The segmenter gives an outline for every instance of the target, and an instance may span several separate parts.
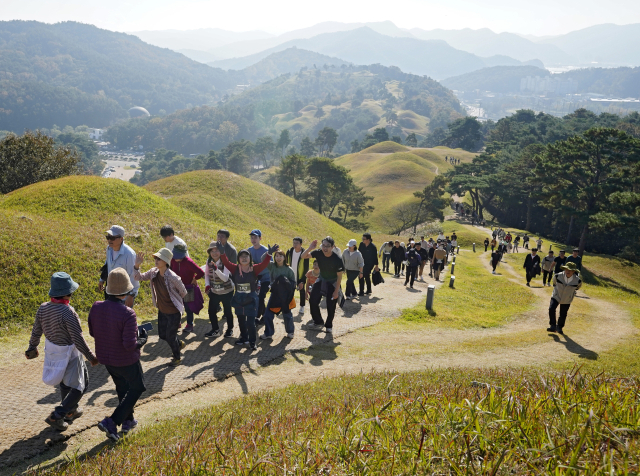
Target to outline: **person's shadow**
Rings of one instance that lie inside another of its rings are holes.
[[[558,334],[552,334],[554,341],[565,346],[566,349],[573,354],[577,354],[579,358],[584,358],[590,360],[598,360],[598,353],[585,348],[573,340],[565,333],[564,335],[565,341],[562,341]]]

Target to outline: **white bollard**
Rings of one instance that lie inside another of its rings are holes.
[[[453,275],[451,275],[450,280],[449,286],[450,288],[454,288],[455,276]]]

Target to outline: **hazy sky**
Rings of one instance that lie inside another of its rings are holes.
[[[602,23],[640,23],[640,0],[528,0],[396,0],[391,2],[378,0],[237,0],[233,1],[191,0],[111,0],[99,2],[88,2],[84,0],[3,0],[0,15],[1,20],[25,19],[52,23],[68,20],[90,23],[109,30],[124,31],[171,29],[190,29],[215,27],[236,31],[260,29],[273,33],[279,33],[309,26],[324,21],[359,22],[389,20],[404,28],[444,29],[477,28],[487,27],[497,32],[508,31],[525,34],[544,35],[558,34]]]

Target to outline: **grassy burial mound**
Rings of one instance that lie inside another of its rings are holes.
[[[238,247],[249,246],[248,232],[253,228],[261,228],[267,242],[289,245],[292,237],[298,234],[307,240],[333,233],[339,243],[344,243],[351,235],[348,231],[304,206],[267,186],[226,172],[205,172],[201,171],[170,178],[151,184],[147,190],[119,180],[75,176],[36,184],[15,191],[0,198],[0,218],[3,224],[0,234],[0,324],[3,334],[31,324],[37,307],[46,299],[51,273],[61,270],[68,271],[81,286],[73,300],[74,306],[82,315],[101,294],[97,290],[100,268],[104,261],[106,245],[105,232],[111,224],[121,224],[126,230],[125,242],[135,250],[150,254],[164,245],[158,231],[163,224],[171,224],[179,236],[186,240],[196,261],[200,263],[204,261],[207,246],[222,226],[231,230],[231,242]],[[148,286],[142,286],[137,312],[145,314],[152,311]],[[148,258],[142,268],[152,266]]]
[[[385,141],[374,145],[363,150],[362,153],[386,153],[405,152],[409,150],[408,148],[402,145],[392,141]]]

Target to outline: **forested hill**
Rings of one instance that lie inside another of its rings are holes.
[[[135,36],[103,30],[94,26],[72,22],[65,22],[52,25],[31,21],[0,21],[0,129],[22,132],[26,128],[51,127],[54,123],[60,126],[85,124],[96,127],[108,125],[114,119],[126,116],[126,111],[133,106],[143,106],[153,114],[168,113],[188,107],[215,103],[232,87],[237,84],[234,74],[193,61],[176,52],[146,44]]]
[[[145,149],[166,148],[186,154],[205,153],[210,150],[222,148],[232,141],[243,139],[252,140],[262,136],[270,136],[275,139],[283,129],[289,130],[292,145],[298,147],[305,136],[313,138],[325,127],[335,129],[339,135],[334,153],[347,153],[353,140],[363,140],[367,133],[377,127],[386,127],[390,134],[405,137],[411,132],[424,137],[431,126],[443,126],[462,115],[462,108],[452,92],[429,78],[404,73],[397,68],[377,65],[363,66],[332,66],[304,69],[295,74],[282,76],[230,98],[224,105],[215,108],[205,107],[179,112],[168,116],[130,120],[109,129],[109,139],[120,147],[143,145]]]

